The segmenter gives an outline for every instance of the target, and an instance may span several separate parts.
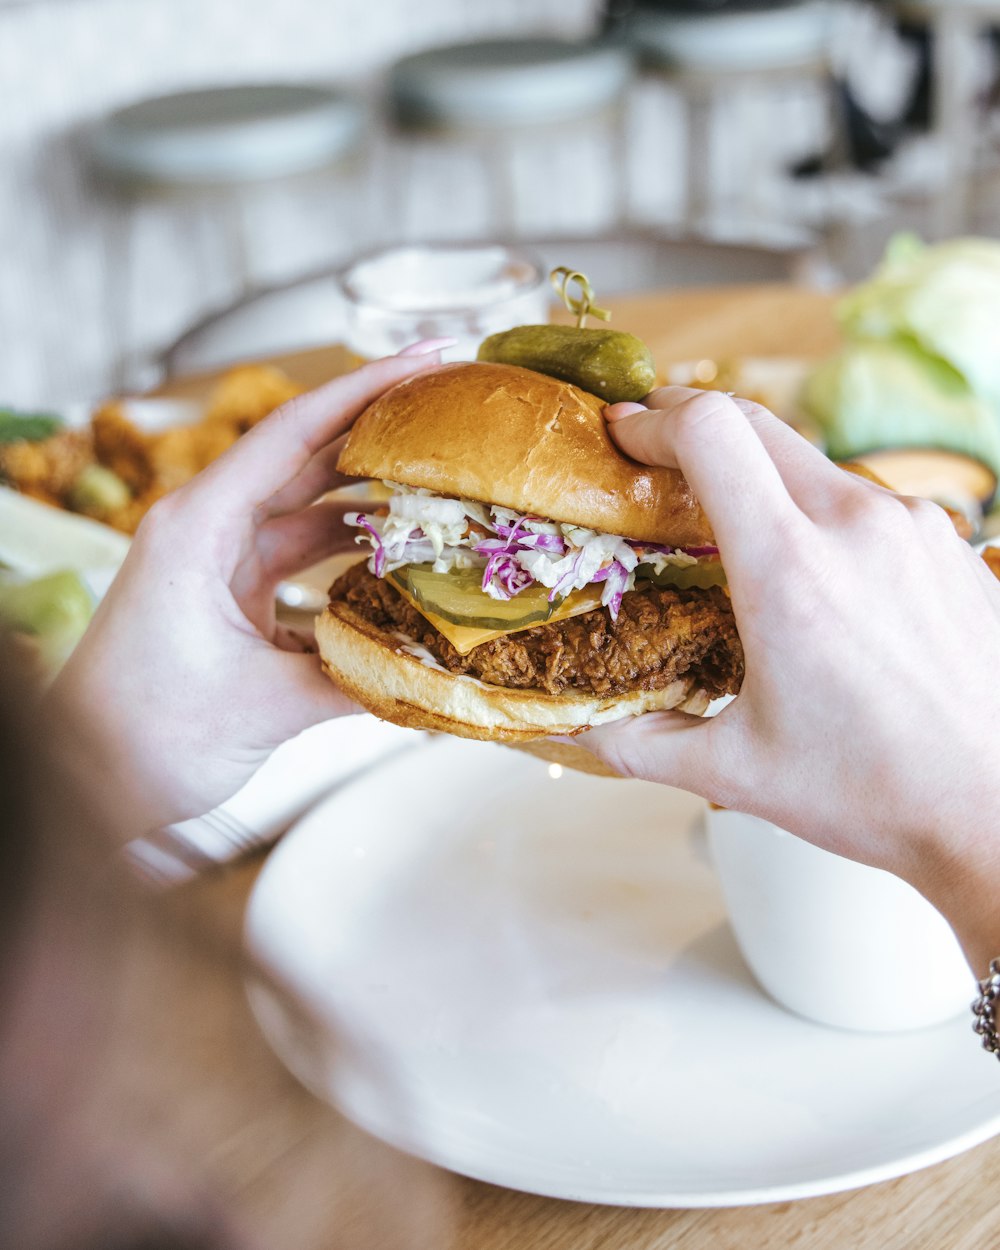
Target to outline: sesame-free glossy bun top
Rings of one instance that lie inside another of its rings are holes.
[[[714,542],[708,521],[679,470],[644,467],[626,457],[611,440],[602,414],[603,400],[567,383],[519,366],[479,362],[450,364],[400,383],[371,404],[356,422],[338,461],[342,473],[427,488],[446,496],[463,497],[634,539],[680,546],[697,546]]]

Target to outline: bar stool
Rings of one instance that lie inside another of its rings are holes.
[[[978,40],[991,28],[1000,27],[1000,0],[894,0],[892,7],[897,17],[910,24],[927,28],[931,45],[931,86],[930,130],[940,158],[942,191],[935,206],[934,234],[941,237],[971,229],[971,184],[983,135],[983,110],[971,70],[975,64]]]
[[[455,182],[446,187],[446,203],[436,206],[434,229],[454,235],[473,233],[523,237],[530,213],[518,186],[519,158],[535,160],[528,179],[537,204],[561,206],[564,226],[586,225],[607,226],[627,215],[621,163],[625,104],[633,59],[628,49],[549,38],[486,40],[438,47],[402,58],[389,71],[387,89],[389,121],[395,137],[393,157],[400,217],[398,234],[405,238],[427,232],[414,205],[415,192],[426,186],[435,158],[450,154],[464,163],[454,167],[467,174],[470,153],[478,164],[481,222],[460,199],[471,188]],[[591,140],[589,152],[580,148],[582,140]],[[531,228],[551,225],[534,221]]]
[[[216,303],[246,296],[255,284],[257,255],[267,240],[265,231],[254,231],[254,211],[275,206],[267,200],[279,194],[288,209],[305,195],[332,195],[331,175],[344,173],[362,150],[368,111],[356,97],[319,85],[277,83],[204,89],[144,100],[110,114],[89,130],[87,145],[98,190],[108,198],[111,215],[107,262],[107,317],[117,365],[115,385],[123,384],[128,353],[136,347],[134,334],[135,234],[140,208],[160,203],[182,228],[187,244],[174,259],[174,266],[188,269],[199,304],[180,311],[185,321],[206,310],[205,292],[217,288]],[[361,247],[371,240],[345,237],[337,247],[332,207],[328,258]]]
[[[691,12],[688,6],[639,7],[628,14],[615,36],[633,47],[646,74],[666,85],[678,98],[684,110],[686,138],[685,201],[681,216],[683,228],[711,234],[723,209],[749,223],[766,223],[773,218],[773,184],[783,155],[775,152],[775,132],[761,124],[761,106],[808,87],[821,94],[834,134],[840,131],[830,54],[830,7],[821,0],[803,2],[712,12]],[[716,190],[712,159],[721,121],[728,121],[731,148],[729,204],[722,204]]]

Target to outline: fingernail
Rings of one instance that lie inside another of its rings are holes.
[[[615,404],[607,406],[604,410],[605,419],[610,422],[616,421],[628,416],[638,413],[648,411],[644,405],[634,402],[620,402]]]
[[[396,354],[401,357],[417,357],[429,354],[456,345],[458,341],[455,337],[439,337],[419,341],[407,346]]]

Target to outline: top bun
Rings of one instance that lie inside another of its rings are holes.
[[[638,540],[681,546],[700,546],[715,542],[708,521],[679,470],[645,467],[627,458],[611,440],[602,413],[604,401],[572,385],[525,368],[497,363],[454,363],[403,381],[381,396],[364,411],[352,429],[336,466],[343,473],[425,488],[450,497],[462,497]]]

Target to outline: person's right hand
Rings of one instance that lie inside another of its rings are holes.
[[[342,519],[358,502],[321,498],[347,481],[335,469],[339,451],[355,418],[387,388],[441,363],[436,340],[414,345],[399,356],[370,363],[282,406],[254,427],[190,482],[159,501],[144,519],[124,563],[83,638],[52,687],[48,698],[72,745],[68,761],[84,783],[114,796],[112,832],[126,838],[209,811],[237,791],[280,744],[315,723],[360,710],[324,674],[314,647],[276,620],[275,589],[279,581],[331,555],[356,550],[356,530]]]
[[[613,438],[625,453],[643,463],[681,468],[713,524],[747,661],[741,694],[715,718],[703,719],[676,712],[650,714],[588,732],[580,741],[620,772],[683,787],[721,805],[756,814],[841,855],[892,871],[913,884],[948,916],[977,968],[1000,953],[1000,918],[993,913],[1000,886],[1000,584],[935,504],[897,494],[842,470],[764,408],[717,393],[666,387],[647,397],[648,408],[621,404],[606,410]]]

